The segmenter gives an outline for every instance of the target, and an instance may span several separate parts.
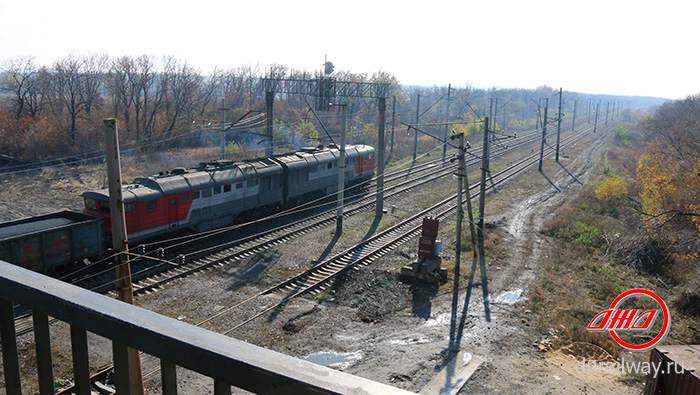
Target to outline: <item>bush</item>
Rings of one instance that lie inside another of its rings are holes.
[[[587,246],[599,246],[601,243],[601,230],[596,227],[592,225],[587,224],[583,222],[576,222],[574,226],[573,233],[577,237],[575,237],[572,242]]]
[[[555,224],[549,232],[551,235],[565,240],[574,243],[589,247],[599,247],[603,245],[602,231],[593,225],[590,225],[584,222],[578,221],[571,225],[567,225],[559,227]]]
[[[610,177],[614,176],[614,168],[608,164],[604,164],[602,170],[603,175],[606,177]]]
[[[618,126],[612,129],[613,132],[614,140],[618,142],[624,146],[626,146],[630,144],[630,134],[628,130],[621,126]]]
[[[603,180],[595,186],[595,196],[602,204],[609,206],[618,204],[628,193],[628,185],[621,177],[611,176],[605,176]]]

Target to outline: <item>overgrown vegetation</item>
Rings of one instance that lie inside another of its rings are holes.
[[[612,129],[613,136],[615,140],[615,142],[620,144],[624,146],[626,146],[630,144],[630,134],[628,130],[624,127],[620,125],[618,125]]]
[[[700,343],[700,334],[692,328],[700,328],[700,263],[698,259],[700,230],[698,203],[700,199],[700,105],[700,97],[692,97],[683,101],[670,103],[659,108],[654,115],[634,114],[623,119],[623,125],[614,128],[600,168],[573,199],[559,209],[556,215],[544,225],[542,232],[559,240],[555,244],[560,264],[550,268],[532,289],[530,305],[542,318],[535,324],[543,333],[556,332],[559,345],[577,341],[589,342],[599,346],[615,357],[621,349],[607,334],[587,331],[585,326],[601,307],[606,308],[617,295],[632,288],[646,288],[654,291],[670,304],[673,322],[670,342]]]

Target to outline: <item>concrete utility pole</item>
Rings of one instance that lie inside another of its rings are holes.
[[[378,153],[376,158],[377,166],[377,177],[376,210],[375,215],[380,218],[383,214],[384,163],[385,153],[385,126],[386,98],[380,97],[378,100],[378,141],[377,145]],[[414,160],[415,158],[415,151],[414,153]]]
[[[413,161],[415,161],[417,157],[417,147],[418,131],[419,130],[415,129],[414,134],[414,146],[413,157]],[[416,126],[419,122],[419,120],[420,112],[419,114],[420,106],[420,94],[417,94],[416,113],[415,122]]]
[[[605,126],[607,126],[608,122],[608,118],[610,111],[610,102],[607,102],[606,105],[606,111]]]
[[[446,107],[446,111],[445,126],[443,149],[442,162],[443,166],[445,165],[447,144],[446,145],[449,127],[449,115],[451,96],[451,84],[448,84],[447,102]]]
[[[466,175],[466,171],[464,159],[464,134],[462,132],[457,136],[459,140],[458,145],[458,167],[457,176],[458,182],[457,205],[456,234],[455,263],[454,274],[455,278],[459,278],[461,255],[462,225],[462,221],[464,216],[462,198],[464,188],[463,185],[463,179]],[[469,195],[467,192],[467,200],[469,201]]]
[[[221,107],[220,109],[222,114],[221,117],[221,136],[220,159],[225,159],[225,147],[226,143],[225,132],[226,128],[225,124],[226,120],[226,113],[227,109],[225,106],[225,98],[221,98]]]
[[[484,147],[482,155],[482,169],[480,186],[479,207],[479,215],[477,231],[478,257],[481,274],[481,288],[482,288],[486,322],[490,322],[489,294],[488,291],[488,279],[486,274],[485,257],[484,232],[485,210],[486,173],[489,172],[487,159],[486,156],[486,144],[488,140],[489,130],[489,118],[485,118],[484,123]]]
[[[578,100],[576,98],[574,105],[573,116],[572,127],[572,131],[576,130],[575,129],[575,125],[577,112],[577,104]]]
[[[395,121],[396,111],[396,98],[397,97],[393,96],[392,107],[392,113],[391,134],[390,155],[391,158],[393,156],[394,140]]]
[[[346,132],[346,127],[347,119],[346,114],[347,104],[340,104],[341,110],[341,122],[340,145],[339,169],[338,186],[338,201],[336,231],[337,234],[342,233],[343,221],[344,189],[345,184],[346,154],[345,150]]]
[[[598,103],[596,104],[595,117],[594,131],[594,135],[597,131],[597,123],[598,119],[599,107],[600,103]]]
[[[559,97],[558,119],[557,128],[557,136],[556,147],[555,160],[558,164],[559,162],[560,140],[561,125],[562,117],[562,102],[563,92],[561,87],[560,86]]]
[[[497,126],[495,122],[498,110],[498,98],[490,100],[490,115],[489,119],[492,120],[493,130],[495,131]],[[490,147],[492,140],[495,142],[495,132],[494,135],[489,137],[487,140],[487,144],[485,148],[486,158],[486,168],[490,170]],[[490,171],[488,171],[488,177],[491,182],[492,186],[492,192],[496,192],[495,184],[491,176]]]
[[[273,133],[273,109],[274,99],[275,93],[271,91],[266,91],[266,127],[267,143],[265,151],[265,157],[270,157],[274,154]]]
[[[611,105],[612,103],[612,108],[610,116],[611,118],[609,119],[614,120],[615,118],[615,106],[616,102],[612,102]]]
[[[541,172],[542,170],[543,156],[543,152],[546,140],[547,129],[547,125],[548,121],[547,122],[548,114],[548,99],[549,98],[545,99],[545,105],[543,123],[542,135],[541,144],[541,148],[540,153],[538,170]]]
[[[486,175],[489,170],[488,168],[487,153],[487,147],[489,135],[489,118],[485,116],[484,123],[484,132],[482,154],[482,164],[480,185],[479,208],[479,214],[477,230],[477,242],[480,257],[484,255],[484,236],[483,232],[484,226],[484,210],[485,204],[486,182]]]
[[[128,256],[123,253],[128,253],[128,245],[123,197],[122,192],[122,179],[118,138],[118,130],[115,118],[103,119],[106,147],[106,156],[110,202],[110,210],[113,248],[115,253],[115,259],[118,299],[130,304],[134,304],[130,267]],[[141,364],[138,350],[126,347],[113,342],[115,361],[119,356],[126,357],[126,368],[116,372],[117,380],[117,391],[121,394],[143,395],[144,391]]]
[[[465,160],[465,153],[464,134],[462,133],[452,136],[451,139],[459,138],[458,148],[459,146],[458,159],[459,160],[457,173],[458,179],[458,206],[457,245],[455,275],[457,275],[459,266],[460,259],[461,229],[461,222],[464,216],[461,196],[466,192],[466,199],[468,219],[469,223],[471,240],[473,247],[474,256],[477,256],[477,244],[473,213],[469,191],[469,183]]]

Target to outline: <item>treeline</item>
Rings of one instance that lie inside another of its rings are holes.
[[[265,93],[260,84],[261,77],[291,78],[312,78],[315,73],[292,69],[282,65],[246,65],[226,70],[218,68],[206,76],[186,61],[168,55],[160,59],[149,55],[113,58],[103,54],[89,54],[84,56],[69,55],[46,66],[38,66],[32,57],[21,57],[5,61],[0,72],[0,154],[23,160],[33,160],[79,154],[100,149],[102,119],[114,117],[118,119],[123,142],[159,147],[177,144],[207,144],[202,139],[176,140],[178,136],[191,135],[193,130],[209,131],[209,143],[214,142],[221,115],[222,97],[227,108],[226,121],[231,122],[252,111],[265,111]],[[538,98],[552,97],[558,92],[545,86],[534,90],[510,89],[476,89],[467,85],[452,88],[449,93],[449,122],[468,122],[492,114],[492,123],[502,130],[534,127],[538,114]],[[417,115],[421,125],[447,121],[448,87],[402,87],[396,77],[385,71],[367,74],[338,71],[332,76],[340,81],[390,83],[387,105],[387,125],[415,122]],[[298,95],[276,94],[275,105],[275,144],[278,150],[301,144],[325,143],[329,140],[328,134],[338,133],[338,120],[335,112],[312,113],[309,99]],[[350,131],[369,144],[376,135],[377,100],[346,98]],[[230,143],[259,145],[264,125],[257,124],[258,129],[227,136]],[[571,115],[577,94],[565,92],[565,113]],[[424,131],[436,135],[444,133],[444,126],[425,126]],[[579,104],[580,113],[586,112],[582,99]],[[466,128],[457,124],[451,128]]]
[[[678,101],[669,102],[658,107],[654,113],[643,118],[638,124],[643,132],[645,147],[639,160],[637,170],[637,178],[640,188],[640,201],[635,205],[642,213],[652,238],[666,249],[673,271],[667,274],[674,280],[686,286],[687,298],[686,303],[693,306],[694,314],[700,314],[700,226],[700,94]]]

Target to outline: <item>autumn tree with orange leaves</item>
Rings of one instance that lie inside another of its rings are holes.
[[[637,165],[637,180],[640,187],[638,211],[642,212],[650,237],[664,250],[666,268],[664,272],[668,275],[671,281],[680,287],[674,298],[674,304],[691,314],[700,315],[700,221],[700,94],[679,101],[669,102],[661,106],[651,115],[644,117],[637,125],[643,130],[646,145]]]
[[[650,226],[659,227],[673,223],[678,226],[691,224],[700,233],[700,94],[680,101],[669,102],[659,107],[655,114],[641,119],[639,126],[644,130],[647,143],[644,152],[639,161],[637,177],[641,187],[642,210]]]

